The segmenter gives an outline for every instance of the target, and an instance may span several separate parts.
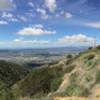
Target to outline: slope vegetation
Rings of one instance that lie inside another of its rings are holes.
[[[25,68],[17,64],[12,63],[3,61],[0,61],[0,100],[16,100],[11,90],[11,86],[12,86],[17,82],[22,79],[27,75],[29,71]]]
[[[14,79],[18,80],[10,83],[12,84],[15,83],[12,87],[11,85],[11,92],[13,95],[15,100],[100,100],[100,46],[99,46],[95,48],[90,48],[86,51],[79,54],[75,56],[69,55],[64,59],[56,64],[50,65],[47,67],[32,70],[28,75],[24,77],[23,71],[16,75],[14,72],[14,74],[12,73],[13,76],[18,77],[18,79],[14,78]],[[13,80],[12,75],[10,79]],[[5,81],[6,78],[2,79]],[[7,70],[5,72],[9,70],[7,68]],[[21,77],[19,77],[20,75],[21,73]],[[12,68],[11,66],[10,70]],[[7,76],[9,76],[8,73]],[[21,81],[18,81],[19,80]]]
[[[4,81],[3,82],[9,86],[13,85],[14,84],[18,81],[24,78],[24,76],[26,76],[28,72],[28,70],[24,67],[17,64],[12,63],[4,61],[0,61],[0,80]]]

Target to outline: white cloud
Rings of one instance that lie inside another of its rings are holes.
[[[34,7],[34,6],[33,2],[29,2],[28,4],[30,7]]]
[[[49,17],[47,14],[46,10],[44,9],[38,8],[35,10],[39,13],[41,18],[44,19],[48,19]]]
[[[13,41],[15,44],[24,45],[45,45],[50,43],[49,39],[48,41],[44,40],[26,40],[16,39]]]
[[[68,12],[63,11],[62,10],[60,14],[62,14],[60,15],[66,18],[67,19],[68,19],[72,18],[72,14]]]
[[[85,35],[81,34],[76,34],[78,35],[72,35],[70,36],[68,35],[58,40],[58,42],[62,44],[73,43],[86,43],[94,41],[95,40],[91,37],[89,37]]]
[[[100,29],[100,22],[89,22],[91,23],[87,23],[84,25],[91,27]]]
[[[2,18],[12,18],[13,16],[13,14],[4,12],[3,11]]]
[[[9,21],[14,22],[18,22],[19,21],[12,13],[4,12],[3,12],[1,17],[6,20]]]
[[[10,21],[14,22],[18,22],[19,20],[16,18],[11,18]]]
[[[24,40],[24,38],[22,37],[12,40],[15,42],[19,42]]]
[[[43,25],[41,24],[37,24],[33,26],[36,28],[43,28]]]
[[[67,19],[72,18],[72,14],[67,12],[65,14],[65,18]]]
[[[0,25],[7,25],[8,23],[8,22],[1,20],[0,23]]]
[[[1,46],[6,45],[8,47],[14,47],[12,48],[17,47],[28,47],[41,46],[47,46],[52,42],[49,40],[36,40],[38,39],[30,40],[26,40],[23,38],[19,38],[9,41],[0,41],[0,44]]]
[[[54,12],[55,11],[57,7],[57,3],[56,0],[45,0],[45,5],[50,12]]]
[[[52,31],[44,29],[45,28],[41,25],[36,25],[32,27],[27,27],[22,29],[17,32],[17,34],[22,35],[33,35],[33,36],[46,35],[55,34],[56,32],[57,31]]]
[[[0,10],[4,10],[2,11],[7,10],[13,9],[12,8],[14,5],[12,1],[13,0],[0,0]]]
[[[26,17],[22,15],[18,15],[18,17],[17,15],[18,19],[24,22],[28,21],[27,20],[27,18]]]

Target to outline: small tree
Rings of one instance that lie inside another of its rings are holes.
[[[100,50],[100,46],[99,44],[96,48],[99,50]]]
[[[73,56],[70,54],[68,54],[67,57],[67,59],[71,59]]]
[[[94,48],[92,47],[87,48],[90,50]]]

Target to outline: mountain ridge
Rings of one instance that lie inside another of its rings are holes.
[[[87,100],[91,100],[91,98],[94,100],[100,100],[100,92],[99,94],[100,88],[100,46],[98,46],[94,48],[89,48],[89,49],[85,51],[73,56],[72,54],[67,55],[65,59],[63,59],[57,63],[50,65],[49,65],[46,67],[34,69],[30,72],[24,77],[20,80],[18,81],[10,87],[10,91],[12,94],[15,100],[71,100],[69,99],[76,100],[84,100],[85,97],[86,99]]]

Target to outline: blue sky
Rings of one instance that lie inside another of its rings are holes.
[[[0,0],[0,48],[28,48],[43,47],[62,46],[82,46],[93,45],[94,39],[95,36],[98,44],[100,44],[100,1],[98,0]]]

